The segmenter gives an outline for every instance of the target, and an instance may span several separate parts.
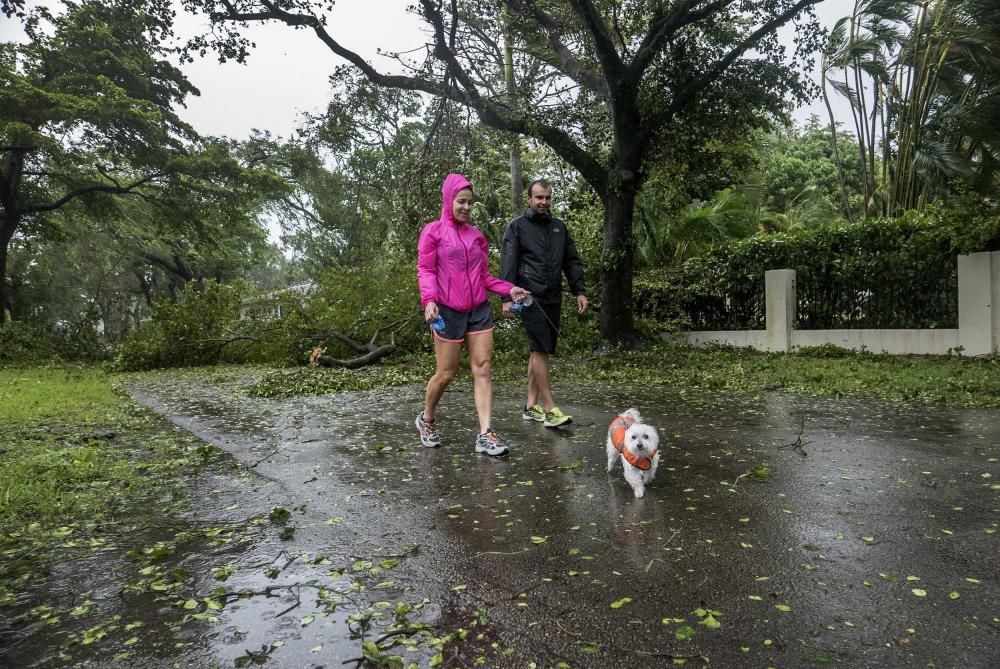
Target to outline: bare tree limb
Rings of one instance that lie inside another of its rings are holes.
[[[169,174],[169,172],[158,172],[145,177],[125,186],[117,185],[95,184],[90,186],[77,189],[50,203],[29,205],[21,209],[22,214],[29,214],[46,212],[56,210],[77,198],[91,193],[130,194],[137,188]]]
[[[715,0],[698,9],[693,9],[699,0],[685,0],[682,2],[674,4],[669,12],[663,12],[662,8],[658,8],[650,25],[637,50],[634,58],[629,66],[630,76],[640,77],[661,49],[665,40],[683,28],[733,4],[737,0]]]
[[[394,342],[390,344],[375,348],[366,354],[353,359],[347,360],[336,359],[326,355],[322,355],[317,359],[317,363],[322,366],[331,367],[341,367],[351,369],[355,369],[369,365],[394,352],[397,347]]]
[[[627,72],[623,61],[615,46],[614,41],[604,20],[592,0],[572,0],[571,3],[592,37],[597,55],[604,71],[604,78],[610,82],[618,82],[620,86],[627,81]],[[627,82],[634,85],[632,81]]]

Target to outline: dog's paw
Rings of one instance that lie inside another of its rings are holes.
[[[635,498],[642,498],[644,495],[644,488],[640,487],[641,488],[636,488],[634,491]]]

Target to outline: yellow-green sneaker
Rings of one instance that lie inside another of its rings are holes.
[[[545,413],[544,426],[549,427],[557,427],[568,424],[572,421],[572,417],[563,413],[558,407],[553,407],[553,409]]]
[[[523,410],[522,417],[525,420],[529,420],[539,422],[543,422],[547,415],[540,404],[536,404]]]

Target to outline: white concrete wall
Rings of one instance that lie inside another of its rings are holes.
[[[993,353],[1000,352],[1000,251],[991,253],[992,264],[990,280],[992,288],[991,294],[992,298],[992,321],[991,326],[993,334]]]
[[[959,329],[852,329],[850,330],[794,330],[791,337],[793,349],[831,344],[846,349],[898,355],[916,354],[943,355],[956,352],[959,342]]]
[[[753,348],[759,350],[767,350],[768,340],[768,333],[764,330],[744,330],[742,331],[710,331],[688,332],[682,341],[688,345],[698,347],[710,344],[719,344],[740,347]]]
[[[664,335],[665,340],[685,343],[696,347],[711,344],[721,344],[767,351],[785,352],[798,348],[831,344],[847,349],[868,351],[873,353],[942,355],[956,353],[972,356],[1000,353],[1000,252],[982,252],[958,257],[959,291],[959,329],[881,329],[793,330],[796,308],[795,270],[773,270],[765,273],[766,330],[716,331],[692,331],[676,336]]]

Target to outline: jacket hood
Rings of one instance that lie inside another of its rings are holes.
[[[447,176],[442,185],[442,208],[440,220],[456,225],[457,223],[452,214],[454,200],[458,192],[466,188],[474,191],[471,182],[461,174],[453,173]]]

